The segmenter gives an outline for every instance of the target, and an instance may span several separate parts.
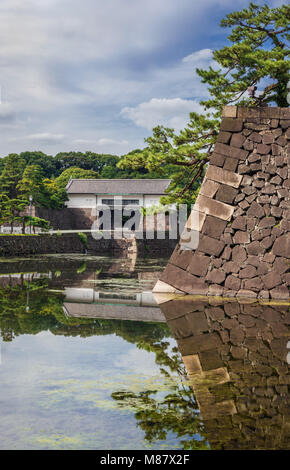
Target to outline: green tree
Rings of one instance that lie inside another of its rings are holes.
[[[17,154],[9,154],[5,160],[5,164],[4,168],[0,177],[0,192],[6,194],[10,198],[17,198],[18,194],[18,190],[17,188],[18,184],[22,177],[23,172],[25,167],[25,160]]]
[[[25,199],[17,198],[18,197],[14,198],[8,199],[7,204],[7,210],[8,214],[7,221],[10,225],[11,233],[13,233],[13,231],[15,223],[19,223],[22,224],[22,231],[24,234],[25,230],[25,211],[27,207],[28,203],[29,202]]]
[[[145,140],[148,146],[141,151],[136,151],[125,156],[118,164],[119,168],[138,170],[145,168],[150,172],[155,171],[162,177],[171,177],[172,181],[168,197],[163,198],[162,203],[182,202],[189,203],[194,203],[203,175],[206,165],[210,159],[219,130],[222,109],[224,105],[249,105],[254,106],[271,102],[281,106],[289,107],[286,98],[289,75],[289,48],[286,43],[289,39],[289,29],[290,7],[285,5],[278,8],[271,8],[266,5],[260,6],[250,3],[249,7],[241,11],[228,14],[221,22],[221,26],[231,28],[231,32],[227,39],[232,43],[212,53],[217,66],[204,70],[197,70],[202,82],[208,85],[209,99],[200,102],[204,107],[204,114],[190,113],[188,126],[178,134],[173,130],[159,125],[153,129],[153,135]],[[258,85],[264,88],[260,100],[245,96],[248,87]]]
[[[57,176],[57,162],[55,157],[46,154],[40,151],[26,151],[20,153],[20,157],[26,161],[26,166],[37,165],[41,167],[42,171],[43,177],[47,178],[51,178]]]
[[[218,119],[214,119],[207,116],[191,113],[190,116],[190,121],[186,129],[182,130],[179,135],[174,134],[174,129],[158,126],[153,129],[153,136],[144,140],[149,145],[141,152],[131,153],[124,157],[118,165],[122,168],[131,168],[136,169],[144,167],[148,169],[149,173],[153,173],[159,177],[168,178],[172,179],[168,196],[161,198],[161,202],[165,204],[178,203],[185,203],[192,204],[195,200],[199,185],[203,176],[205,165],[209,160],[216,138],[218,131],[219,123]]]
[[[221,28],[232,28],[231,34],[227,37],[231,44],[213,52],[213,58],[221,68],[205,70],[198,69],[197,73],[202,77],[202,82],[207,84],[211,99],[200,102],[208,109],[215,108],[219,114],[223,106],[231,103],[236,104],[253,105],[258,103],[244,96],[248,87],[259,84],[265,88],[261,96],[261,102],[272,102],[281,107],[288,107],[287,98],[287,84],[289,80],[289,35],[290,9],[289,5],[283,5],[278,8],[271,8],[267,5],[260,6],[250,3],[249,7],[241,11],[228,14],[221,22]]]
[[[70,179],[95,179],[99,177],[98,173],[92,170],[86,170],[81,168],[75,167],[70,167],[62,172],[61,175],[56,178],[54,182],[56,186],[57,187],[63,189],[66,187]]]
[[[34,234],[35,232],[35,228],[39,228],[43,231],[41,232],[46,232],[50,230],[51,228],[50,222],[48,220],[37,217],[31,216],[24,216],[24,219],[25,227],[32,227],[33,231]]]
[[[20,195],[28,199],[31,194],[34,202],[38,202],[41,197],[43,175],[41,167],[38,165],[27,165],[23,173],[22,177],[17,186],[17,189]]]
[[[9,200],[8,196],[4,193],[0,193],[0,226],[4,225],[10,218],[11,216],[11,211],[10,207]]]

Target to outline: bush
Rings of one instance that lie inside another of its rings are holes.
[[[81,232],[79,232],[78,235],[82,244],[86,247],[87,245],[87,235]]]

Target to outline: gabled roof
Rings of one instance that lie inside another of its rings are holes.
[[[126,195],[133,194],[148,195],[152,194],[161,195],[166,194],[165,191],[168,187],[171,181],[170,179],[71,179],[67,185],[66,188],[68,194],[95,194]]]

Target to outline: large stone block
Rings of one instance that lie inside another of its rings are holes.
[[[188,266],[188,270],[191,274],[202,277],[206,275],[210,261],[210,257],[202,255],[196,253],[191,259],[191,260]]]
[[[286,258],[290,259],[290,238],[289,233],[287,234],[282,236],[276,239],[273,246],[272,251],[274,255],[280,256]]]
[[[230,157],[226,157],[224,161],[223,168],[226,170],[234,172],[236,171],[238,163],[238,160],[234,158]]]
[[[225,278],[225,273],[219,269],[214,269],[209,272],[208,273],[206,277],[206,281],[209,281],[216,284],[221,284],[224,282]]]
[[[267,289],[271,289],[277,286],[282,284],[282,280],[280,274],[274,271],[272,271],[262,277],[262,280],[266,288]]]
[[[230,141],[232,134],[231,132],[225,132],[221,131],[218,136],[217,141],[218,142],[224,143],[226,144]]]
[[[250,207],[247,212],[247,215],[250,216],[261,218],[266,215],[263,207],[259,204],[254,201],[253,201]]]
[[[206,216],[206,214],[193,209],[188,219],[186,224],[186,228],[193,231],[198,231],[199,233],[202,229]]]
[[[234,275],[229,275],[226,279],[225,283],[225,287],[230,290],[234,291],[238,291],[240,288],[241,284],[241,280],[239,278],[232,276]]]
[[[220,129],[223,131],[235,132],[239,132],[242,131],[243,127],[243,119],[239,119],[239,118],[234,119],[231,117],[224,117],[222,120]]]
[[[210,164],[215,166],[222,167],[224,166],[225,161],[226,157],[225,156],[215,152],[214,151],[210,159]]]
[[[191,375],[198,373],[201,373],[202,371],[201,362],[200,364],[199,356],[196,354],[190,354],[192,355],[183,356],[182,359],[183,361],[188,374]]]
[[[220,184],[212,180],[205,178],[201,186],[199,193],[200,194],[210,198],[213,198],[220,186]]]
[[[224,231],[225,227],[226,227],[227,223],[226,221],[219,218],[207,215],[204,223],[202,232],[203,234],[213,238],[217,238],[219,239]]]
[[[247,256],[246,250],[241,246],[235,246],[232,251],[232,257],[233,261],[239,264],[243,263],[246,260]]]
[[[206,284],[203,280],[192,275],[187,271],[185,271],[173,265],[168,264],[163,273],[161,277],[161,281],[162,281],[177,289],[189,294],[202,294],[200,293],[206,294],[208,289]]]
[[[223,241],[219,240],[203,235],[201,235],[198,247],[198,251],[207,254],[217,256],[219,256],[224,248],[225,244]]]
[[[222,116],[224,118],[236,118],[237,116],[237,110],[238,110],[237,106],[225,106],[223,107]]]
[[[207,170],[206,174],[206,178],[213,181],[231,186],[235,188],[237,188],[240,186],[243,176],[224,169],[210,165]]]
[[[236,196],[238,191],[234,188],[231,186],[223,184],[221,184],[216,194],[215,199],[222,202],[232,204]]]
[[[215,147],[214,151],[219,154],[230,157],[234,158],[245,161],[249,153],[247,150],[242,149],[232,146],[217,142],[215,146]]]
[[[224,220],[230,220],[234,211],[234,207],[219,201],[214,200],[201,195],[199,195],[196,201],[194,208],[195,209],[200,211],[207,215],[211,215]]]
[[[184,339],[178,340],[178,343],[182,356],[189,355],[193,353],[197,353],[218,348],[223,344],[217,333],[213,333],[211,334],[205,334],[197,336],[192,336]]]

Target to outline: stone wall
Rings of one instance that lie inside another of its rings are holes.
[[[187,224],[188,233],[199,240],[194,249],[184,249],[189,234],[182,236],[159,282],[155,287],[155,291],[171,292],[177,290],[191,294],[197,294],[284,299],[289,299],[290,265],[290,239],[289,235],[290,219],[290,159],[289,150],[290,128],[290,108],[246,108],[226,107],[216,145],[195,205]]]
[[[290,382],[289,367],[290,358],[289,331],[290,318],[289,305],[264,305],[257,303],[239,303],[234,300],[222,303],[217,301],[210,303],[206,300],[194,300],[188,295],[182,299],[170,301],[159,305],[176,340],[200,411],[204,434],[212,449],[238,450],[253,449],[289,449],[290,440],[289,391]]]
[[[19,256],[43,254],[70,253],[85,253],[85,247],[82,243],[77,233],[65,233],[60,235],[55,234],[51,235],[25,235],[27,236],[16,235],[0,236],[0,256],[8,256],[12,257]],[[88,252],[99,255],[108,254],[117,254],[126,256],[131,245],[132,244],[130,240],[123,239],[119,240],[107,240],[103,239],[99,240],[95,240],[90,234],[87,234],[88,243],[86,248]]]
[[[66,207],[60,210],[54,209],[48,209],[40,207],[35,207],[35,216],[48,220],[49,220],[51,225],[54,230],[90,230],[95,219],[96,218],[91,215],[92,209],[66,208]]]

